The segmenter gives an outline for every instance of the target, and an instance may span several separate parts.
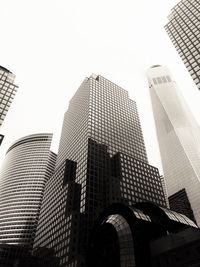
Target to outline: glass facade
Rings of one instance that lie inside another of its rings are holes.
[[[158,169],[148,164],[136,103],[129,99],[127,91],[99,75],[94,75],[85,79],[71,100],[64,119],[55,172],[46,185],[34,246],[36,250],[40,247],[45,247],[53,251],[60,261],[60,266],[85,266],[85,258],[90,235],[95,221],[104,208],[115,202],[130,204],[137,202],[150,201],[162,206],[167,206]]]
[[[148,77],[152,104],[158,139],[162,162],[168,195],[170,196],[185,188],[185,190],[192,208],[197,224],[200,224],[200,208],[199,204],[200,198],[199,194],[200,190],[200,129],[178,88],[169,71],[166,67],[156,66],[149,69],[147,75]],[[166,76],[171,77],[167,80],[163,80]],[[179,213],[184,210],[182,207]]]
[[[163,187],[159,173],[158,169],[144,162],[134,158],[120,152],[120,157],[119,165],[121,169],[120,190],[123,199],[127,201],[125,202],[130,205],[137,202],[147,201],[155,203],[161,206],[166,206],[166,198],[164,194]]]
[[[12,102],[17,90],[17,86],[14,83],[15,76],[8,70],[1,66],[0,67],[0,126],[1,126],[5,117]]]
[[[173,8],[169,17],[169,21],[165,27],[165,29],[167,32],[174,45],[188,70],[197,86],[200,90],[200,19],[199,21],[200,13],[200,4],[199,0],[182,0]]]
[[[135,253],[133,245],[132,233],[130,227],[128,223],[123,216],[122,216],[118,214],[114,214],[109,216],[108,217],[104,223],[112,225],[114,227],[117,234],[119,246],[120,266],[123,267],[127,266],[127,262],[129,267],[133,266],[132,267],[136,266],[134,253]],[[111,260],[111,265],[109,266],[113,266],[113,260],[112,258]],[[109,253],[109,248],[105,250]],[[110,234],[109,230],[106,234]],[[100,266],[103,266],[102,262]],[[107,245],[109,244],[108,242]]]
[[[177,192],[169,197],[169,200],[170,208],[175,211],[179,212],[186,215],[189,218],[195,222],[195,220],[192,208],[191,207],[187,194],[185,189],[184,189],[177,191]]]
[[[89,246],[89,251],[87,255],[87,267],[94,267],[92,266],[102,267],[106,266],[111,267],[129,267],[160,266],[169,266],[167,265],[155,265],[151,263],[155,260],[155,254],[156,254],[162,257],[162,251],[169,251],[169,243],[161,242],[157,248],[154,245],[154,249],[152,252],[152,243],[167,239],[170,236],[172,240],[172,244],[186,244],[191,251],[194,250],[186,233],[184,240],[176,237],[177,233],[182,236],[184,228],[188,230],[199,240],[198,236],[200,232],[197,226],[189,219],[185,216],[165,208],[163,208],[151,203],[144,202],[133,205],[131,207],[120,203],[111,205],[99,216],[98,220],[95,224]],[[178,250],[176,246],[176,250],[173,250],[174,256]],[[171,267],[178,266],[170,264]],[[186,265],[181,266],[190,266],[190,264]],[[183,261],[186,261],[185,257]]]
[[[5,244],[32,247],[37,225],[40,208],[46,182],[52,174],[54,170],[56,156],[50,149],[52,134],[35,134],[27,136],[16,141],[8,150],[0,172],[0,244]]]

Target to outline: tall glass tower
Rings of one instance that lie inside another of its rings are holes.
[[[90,78],[86,78],[71,100],[69,106],[69,108],[65,115],[57,161],[57,166],[67,157],[78,161],[79,151],[85,144],[87,148],[87,138],[92,138],[97,142],[108,146],[108,152],[112,155],[120,151],[135,157],[147,163],[147,157],[136,106],[135,102],[129,99],[127,91],[104,78],[93,74]],[[74,133],[76,133],[76,138],[75,140]]]
[[[39,251],[45,248],[54,252],[59,261],[59,266],[85,266],[85,260],[87,247],[94,222],[102,211],[111,204],[119,202],[131,205],[137,202],[149,201],[164,207],[166,206],[165,197],[158,169],[148,164],[136,103],[129,98],[127,91],[99,75],[94,74],[89,78],[85,79],[71,100],[68,109],[65,114],[55,172],[47,183],[45,190],[34,246]]]
[[[56,157],[54,153],[50,151],[50,149],[52,134],[34,134],[22,138],[16,141],[8,150],[0,172],[0,247],[5,244],[20,246],[32,247],[37,225],[41,203],[43,196],[45,184],[54,171]]]
[[[164,174],[166,182],[168,194],[171,195],[176,193],[181,190],[186,193],[194,213],[195,219],[200,226],[200,144],[200,129],[178,88],[176,83],[167,68],[157,65],[149,69],[147,73],[155,122],[156,126],[158,140],[161,156]]]
[[[14,83],[15,75],[5,68],[1,66],[0,67],[0,126],[1,126],[8,110],[16,93],[17,86]]]
[[[200,19],[199,21],[200,15],[200,0],[181,0],[172,10],[169,16],[169,21],[165,27],[168,34],[179,54],[197,86],[200,90]]]

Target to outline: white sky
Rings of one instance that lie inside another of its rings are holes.
[[[94,72],[101,75],[129,91],[129,96],[137,102],[150,164],[161,168],[149,96],[147,81],[145,75],[147,68],[155,64],[168,65],[182,92],[198,120],[200,120],[200,109],[197,105],[200,101],[200,93],[194,84],[166,33],[163,27],[166,23],[171,9],[179,0],[59,0],[0,0],[0,20],[1,30],[0,53],[0,65],[6,67],[16,75],[16,83],[20,86],[1,129],[1,133],[6,135],[0,150],[0,160],[3,160],[6,151],[12,142],[28,134],[43,132],[54,132],[52,151],[57,152],[64,112],[67,108],[70,99],[85,77]]]

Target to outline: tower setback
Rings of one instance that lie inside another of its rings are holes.
[[[54,255],[59,259],[59,266],[85,266],[86,256],[90,238],[94,224],[99,215],[105,208],[114,203],[123,203],[127,205],[147,201],[166,208],[165,196],[158,169],[148,164],[144,142],[136,105],[128,96],[127,91],[99,75],[94,74],[85,79],[71,100],[68,109],[65,114],[54,175],[48,180],[45,190],[34,246],[36,253],[41,254],[47,259],[48,252],[54,251]]]

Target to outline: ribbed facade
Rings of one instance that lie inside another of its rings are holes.
[[[200,176],[200,129],[178,88],[176,83],[172,77],[169,71],[166,67],[159,66],[155,66],[147,71],[153,110],[156,127],[159,146],[161,155],[162,163],[168,194],[170,196],[183,189],[185,190],[194,213],[194,216],[198,224],[200,225]]]
[[[15,75],[13,75],[10,71],[5,68],[1,66],[0,67],[0,126],[1,126],[5,117],[12,102],[17,90],[17,86],[14,83]]]
[[[192,77],[199,90],[200,88],[200,0],[182,0],[171,10],[171,14],[169,16],[169,21],[165,27],[166,30],[177,51],[182,59],[185,65]]]
[[[45,185],[47,181],[52,174],[54,170],[56,155],[50,151],[50,147],[52,138],[52,134],[35,134],[27,136],[16,141],[8,150],[0,172],[0,244],[5,243],[7,244],[32,246],[37,225],[39,213]]]

